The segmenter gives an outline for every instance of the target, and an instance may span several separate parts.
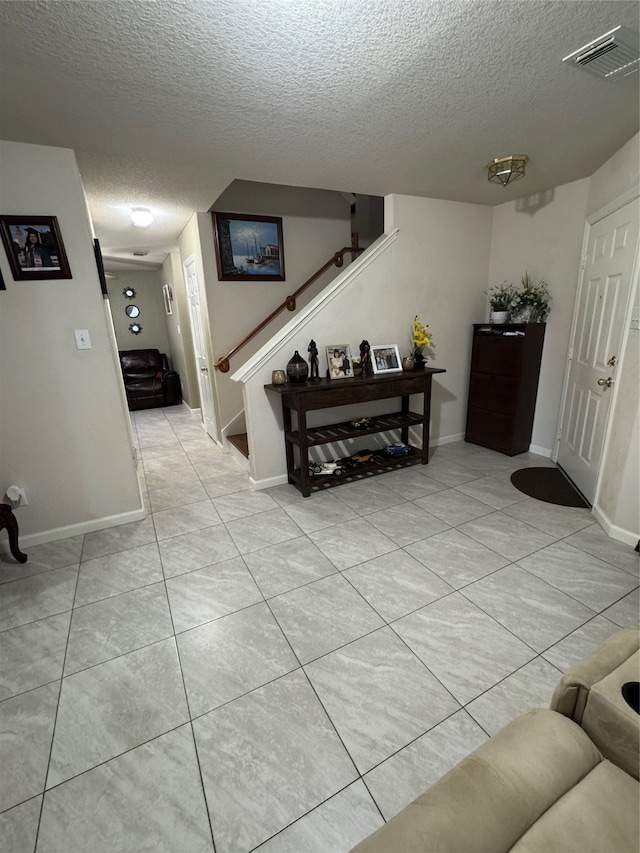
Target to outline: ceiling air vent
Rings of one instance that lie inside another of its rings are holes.
[[[147,255],[148,255],[148,250],[133,250],[132,255],[138,257],[143,257]]]
[[[638,72],[640,58],[638,34],[624,27],[619,26],[587,44],[562,60],[577,68],[581,68],[605,80],[615,80]]]

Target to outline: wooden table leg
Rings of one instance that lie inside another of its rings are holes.
[[[7,528],[9,539],[9,543],[11,554],[18,562],[23,563],[27,561],[27,555],[21,552],[18,545],[18,535],[19,531],[17,521],[13,513],[11,506],[7,504],[0,504],[0,530]]]
[[[429,374],[427,385],[423,395],[423,422],[422,439],[421,464],[428,464],[429,460],[430,417],[432,382],[432,376]]]

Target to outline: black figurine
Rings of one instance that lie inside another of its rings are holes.
[[[310,355],[310,373],[309,378],[310,380],[319,379],[319,369],[318,350],[315,341],[312,339],[309,344],[308,348],[308,352]]]
[[[370,353],[370,346],[368,340],[363,340],[360,345],[360,355],[362,372],[362,376],[367,377],[373,375],[373,371]]]

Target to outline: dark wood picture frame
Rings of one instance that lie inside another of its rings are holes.
[[[220,281],[285,281],[282,217],[263,216],[244,214],[213,212],[212,217],[215,242],[218,277]]]
[[[100,285],[101,292],[104,297],[108,296],[108,292],[107,287],[105,271],[103,261],[99,240],[96,237],[93,242],[94,252],[96,264]]]
[[[0,233],[13,275],[14,280],[52,280],[73,278],[72,277],[56,216],[2,216],[0,218]],[[36,240],[31,240],[31,234],[36,234]]]

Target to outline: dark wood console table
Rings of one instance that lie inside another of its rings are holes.
[[[426,368],[420,371],[333,380],[326,379],[281,385],[267,384],[265,390],[281,395],[283,409],[288,482],[296,486],[305,497],[318,490],[419,463],[428,464],[429,429],[432,376],[447,371],[439,368]],[[398,429],[402,443],[408,444],[410,426],[422,427],[422,446],[406,456],[396,456],[376,460],[338,475],[310,475],[308,448]],[[350,421],[309,428],[307,424],[307,412],[347,405],[372,402],[395,397],[401,397],[401,407],[399,412],[380,415],[370,414],[370,425],[362,430],[354,428]],[[412,412],[409,407],[410,395],[423,394],[423,403],[421,412]],[[292,421],[292,412],[296,412],[297,422],[295,430]],[[294,448],[298,448],[298,462],[296,466]]]

